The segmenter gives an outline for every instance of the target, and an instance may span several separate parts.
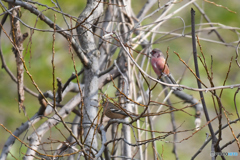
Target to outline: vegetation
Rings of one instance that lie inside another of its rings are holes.
[[[0,0],[1,10],[0,44],[2,68],[0,72],[0,134],[1,160],[6,159],[75,159],[119,158],[148,159],[211,159],[229,159],[225,154],[235,154],[234,158],[239,158],[240,145],[239,140],[240,133],[238,107],[240,102],[239,95],[239,43],[240,17],[238,0],[224,1],[193,0],[189,1],[163,0],[165,1],[149,0],[142,1],[136,0],[121,0],[99,1],[95,0],[79,1],[24,1]],[[154,48],[159,48],[164,54],[170,70],[178,84],[171,84],[167,76],[157,77],[152,68],[150,61],[150,51]],[[110,101],[121,111],[126,113],[131,118],[119,119],[110,119],[105,116],[103,108],[106,101]],[[195,36],[192,32],[191,7],[195,12]],[[194,60],[194,46],[191,41],[196,42],[198,66]],[[197,82],[196,69],[200,74],[200,78]],[[211,153],[223,155],[211,157]],[[202,91],[204,98],[198,95]],[[178,86],[184,90],[176,90]]]

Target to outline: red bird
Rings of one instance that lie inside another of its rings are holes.
[[[156,49],[154,49],[150,52],[151,56],[151,62],[154,72],[157,74],[158,78],[162,76],[168,76],[168,77],[171,81],[173,84],[177,84],[176,83],[174,79],[171,75],[169,71],[169,68],[167,64],[163,54],[160,50],[155,48]]]

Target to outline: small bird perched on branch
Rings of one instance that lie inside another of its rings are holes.
[[[108,117],[112,119],[123,119],[129,116],[129,115],[119,108],[114,104],[108,101],[105,101],[102,103],[103,107],[103,113]]]
[[[123,119],[127,117],[135,118],[139,117],[139,115],[132,113],[128,113],[128,111],[124,111],[119,107],[117,107],[117,104],[113,104],[112,102],[107,101],[103,101],[102,105],[103,107],[103,114],[105,114],[108,118],[115,119]],[[155,113],[145,113],[141,115],[141,118],[151,116],[157,116],[162,114],[162,112],[157,113],[153,112]]]
[[[163,54],[159,49],[156,48],[154,49],[150,52],[151,56],[151,62],[154,72],[157,74],[158,78],[162,76],[167,76],[172,83],[173,84],[177,84],[170,72],[169,69],[168,64],[167,64]],[[178,87],[178,88],[176,89],[181,90],[183,89]]]

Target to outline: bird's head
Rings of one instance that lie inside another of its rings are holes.
[[[154,49],[149,53],[152,55],[152,56],[157,58],[161,56],[162,56],[162,54],[161,50],[160,50],[156,48]]]

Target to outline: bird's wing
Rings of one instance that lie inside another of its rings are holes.
[[[121,114],[127,116],[127,114],[121,110],[117,109],[115,109],[111,108],[111,110],[110,108],[111,112],[118,114]]]
[[[166,66],[166,62],[164,58],[162,57],[160,57],[159,60],[156,61],[156,65],[159,70],[161,70],[161,72],[164,72],[167,76],[169,73],[169,69],[167,64]]]

